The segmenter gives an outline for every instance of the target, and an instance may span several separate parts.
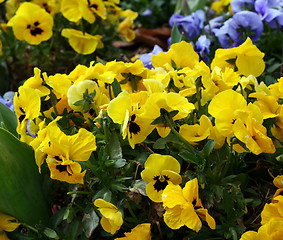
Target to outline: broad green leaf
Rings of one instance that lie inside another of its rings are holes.
[[[0,119],[1,127],[5,128],[6,129],[15,136],[18,137],[18,133],[16,131],[17,123],[17,119],[16,114],[5,105],[1,103],[0,104]]]
[[[20,141],[5,129],[0,128],[0,197],[0,211],[16,218],[21,222],[33,226],[36,224],[42,224],[48,226],[50,211],[45,197],[42,191],[42,176],[39,174],[38,169],[35,163],[34,155],[32,149],[24,143]]]
[[[193,163],[199,165],[203,165],[205,160],[205,159],[202,158],[202,156],[193,154],[189,152],[180,152],[182,153],[177,154],[181,157],[186,161],[190,163]]]
[[[99,224],[99,218],[96,213],[94,209],[90,207],[88,207],[85,211],[85,213],[83,217],[82,222],[83,230],[85,234],[88,239],[90,238],[92,234],[95,229]]]
[[[57,239],[55,240],[59,239],[59,237],[56,232],[52,229],[48,228],[47,227],[44,231],[44,234],[48,237],[52,239]]]
[[[192,11],[190,12],[194,12],[196,11],[204,8],[206,1],[204,0],[186,0],[187,4],[188,5],[190,10]]]
[[[109,156],[111,160],[115,160],[122,159],[122,150],[118,136],[116,132],[113,132],[109,138],[108,140],[109,142],[108,146],[109,154],[111,156]]]

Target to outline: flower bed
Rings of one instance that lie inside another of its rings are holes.
[[[18,47],[32,56],[37,48],[46,53],[37,60],[48,56],[48,66],[58,66],[58,60],[67,52],[76,58],[61,72],[54,68],[48,71],[38,65],[33,68],[33,73],[17,86],[14,96],[11,92],[4,95],[0,105],[0,163],[0,235],[14,239],[231,239],[280,239],[283,221],[281,192],[283,188],[282,171],[283,112],[282,104],[283,92],[282,64],[276,51],[283,48],[276,44],[282,40],[282,2],[265,4],[261,1],[221,1],[212,3],[180,1],[169,21],[172,30],[168,50],[155,46],[151,53],[137,55],[127,62],[106,54],[110,43],[118,33],[127,41],[131,42],[135,37],[133,20],[142,21],[134,11],[121,9],[117,1],[62,1],[61,9],[56,12],[59,2],[48,1],[51,12],[45,10],[35,3],[25,2],[18,7],[15,15],[8,17],[8,29],[2,32],[3,42],[12,39],[19,45],[4,47],[3,51]],[[60,48],[58,44],[63,38],[56,37],[55,31],[68,39],[71,49],[65,44]],[[116,29],[111,40],[106,36],[110,30]],[[273,42],[272,48],[267,52],[267,39]],[[45,44],[51,44],[47,51],[41,47]],[[7,52],[1,56],[8,62]],[[51,55],[55,49],[62,52]],[[77,22],[84,29],[79,31]],[[100,24],[110,28],[105,30]],[[103,58],[103,48],[107,57]]]

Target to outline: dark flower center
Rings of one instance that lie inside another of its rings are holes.
[[[165,176],[158,176],[154,177],[155,182],[156,181],[154,185],[153,185],[155,190],[158,192],[165,189],[168,184],[169,177]]]
[[[129,123],[129,131],[132,135],[132,133],[134,134],[138,134],[140,131],[141,130],[139,125],[133,121],[136,119],[136,115],[134,113],[131,117],[131,119]]]
[[[31,29],[30,30],[31,35],[36,36],[36,35],[40,35],[43,31],[42,29],[38,27],[40,23],[37,21],[35,22],[34,22],[33,26],[29,24],[27,25],[27,29]]]

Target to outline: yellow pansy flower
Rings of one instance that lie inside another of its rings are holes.
[[[82,13],[78,10],[79,8],[79,4],[80,0],[62,0],[61,4],[61,8],[60,10],[64,17],[66,18],[70,21],[75,22],[79,21],[82,17]]]
[[[94,204],[98,209],[102,215],[102,217],[100,223],[103,229],[107,232],[111,233],[112,235],[118,230],[119,230],[123,223],[122,213],[119,210],[116,206],[111,203],[106,201],[102,199],[96,199],[94,203]]]
[[[277,113],[277,115],[275,119],[275,121],[272,127],[271,126],[271,131],[272,135],[280,141],[283,142],[283,105],[280,105],[276,113]]]
[[[103,1],[101,0],[79,0],[79,11],[80,11],[83,18],[90,23],[94,23],[96,19],[95,15],[97,15],[103,19],[106,19],[106,9]]]
[[[129,233],[125,233],[125,237],[117,238],[114,239],[117,240],[150,240],[151,238],[150,227],[150,223],[143,223],[138,225],[134,228]]]
[[[91,35],[87,33],[84,33],[80,31],[73,29],[63,29],[61,33],[62,36],[68,38],[69,43],[74,50],[79,53],[85,55],[93,53],[96,49],[97,48],[103,48],[103,44],[101,40],[102,36],[100,35]]]
[[[24,40],[30,44],[34,45],[38,45],[43,41],[45,41],[51,38],[52,34],[53,20],[52,16],[39,6],[36,4],[29,2],[23,2],[20,6],[16,13],[16,15],[11,18],[7,24],[7,26],[12,26],[15,37],[20,40]]]
[[[0,212],[0,239],[3,240],[9,240],[9,239],[5,233],[5,231],[7,232],[11,232],[15,230],[20,224],[16,218],[10,216]]]
[[[144,110],[143,117],[149,119],[150,119],[152,123],[155,119],[164,117],[162,111],[165,110],[169,113],[173,111],[178,111],[176,115],[173,118],[174,121],[180,119],[187,117],[195,108],[193,104],[189,102],[186,98],[177,93],[171,92],[170,93],[164,92],[155,92],[150,95],[147,100],[144,106]],[[171,131],[169,127],[164,121],[155,125],[158,132],[161,137],[166,137]]]
[[[211,6],[212,9],[218,14],[219,14],[226,8],[224,7],[229,7],[229,11],[232,15],[232,10],[230,4],[231,0],[221,0],[217,1],[214,1]]]
[[[133,94],[130,95],[127,91],[122,91],[117,97],[110,101],[109,106],[108,104],[107,110],[109,117],[116,123],[122,124],[122,134],[123,138],[129,137],[128,138],[129,143],[132,148],[135,148],[135,144],[143,142],[151,132],[154,128],[150,123],[150,121],[141,117],[140,114],[138,100],[137,98],[142,97],[141,95]],[[134,104],[136,100],[137,104]]]
[[[208,107],[208,111],[215,119],[215,125],[219,132],[225,137],[234,135],[233,134],[233,125],[237,118],[238,118],[237,113],[237,112],[246,110],[247,104],[245,98],[239,93],[236,92],[231,89],[218,93],[213,99],[212,99]]]
[[[135,38],[135,33],[133,29],[135,26],[132,18],[128,17],[123,20],[123,21],[119,23],[118,27],[118,31],[121,36],[127,41],[130,42],[134,40]]]
[[[282,77],[277,80],[279,81],[275,83],[268,86],[268,87],[270,90],[273,96],[275,96],[277,99],[282,98],[283,98],[283,77]]]
[[[57,118],[49,124],[46,128],[46,134],[42,144],[36,148],[44,152],[47,156],[46,160],[50,170],[50,174],[51,178],[70,183],[83,183],[83,178],[85,174],[85,171],[81,172],[81,165],[77,162],[83,161],[87,161],[90,157],[91,153],[96,150],[96,143],[95,136],[90,132],[83,128],[80,129],[79,132],[73,135],[67,135],[62,132],[56,122],[61,118]],[[36,159],[36,163],[42,164],[42,159]],[[43,157],[40,154],[39,157]]]
[[[199,120],[199,124],[190,125],[186,124],[182,125],[180,128],[179,132],[181,136],[185,138],[188,142],[193,143],[201,141],[207,138],[210,134],[210,129],[212,128],[212,124],[208,117],[206,115],[202,115],[200,119]]]
[[[179,69],[186,67],[188,67],[192,69],[195,65],[195,64],[199,62],[199,58],[198,54],[194,51],[193,46],[189,43],[185,41],[180,41],[182,42],[176,43],[171,45],[170,48],[167,53],[161,52],[157,55],[152,55],[151,62],[152,60],[152,65],[155,67],[164,67],[167,63],[171,66],[176,67]]]
[[[44,82],[42,78],[41,77],[41,70],[39,68],[35,67],[34,70],[34,76],[29,78],[24,82],[23,86],[26,87],[30,87],[36,90],[39,96],[41,97],[46,96],[50,94],[50,91],[48,87],[44,86]]]
[[[215,56],[211,63],[211,69],[213,69],[217,66],[223,69],[226,67],[229,67],[235,70],[239,75],[243,75],[247,77],[252,74],[255,77],[260,76],[263,72],[265,68],[265,64],[263,59],[264,55],[252,42],[249,36],[244,43],[240,46],[228,49],[216,49]]]
[[[5,3],[6,14],[5,15],[8,20],[10,20],[14,15],[19,7],[21,3],[21,0],[7,0]]]
[[[198,189],[198,182],[196,177],[192,180],[187,182],[183,190],[179,185],[169,184],[168,185],[163,192],[162,197],[163,205],[166,211],[164,215],[164,220],[168,227],[173,229],[177,229],[185,225],[189,228],[197,232],[201,229],[202,225],[201,219],[207,222],[209,227],[212,229],[215,229],[215,221],[208,212],[203,206],[199,198]]]
[[[152,201],[157,202],[162,202],[162,195],[163,191],[170,181],[173,184],[179,184],[182,182],[182,178],[179,174],[180,170],[180,164],[176,159],[169,155],[151,154],[146,161],[144,166],[145,168],[141,173],[142,179],[148,183],[146,187],[146,192],[148,196]]]
[[[101,101],[102,95],[98,86],[96,82],[92,80],[83,80],[76,85],[72,85],[68,90],[67,95],[68,99],[68,103],[71,108],[76,111],[80,111],[85,113],[92,109],[95,111],[97,110],[97,106],[101,105]]]
[[[274,153],[276,149],[271,139],[266,135],[267,131],[265,127],[256,121],[256,119],[251,116],[244,121],[242,119],[238,118],[235,122],[233,128],[234,134],[241,142],[245,143],[246,147],[253,153],[257,155],[264,152],[265,153]]]

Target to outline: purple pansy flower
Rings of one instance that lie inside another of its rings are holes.
[[[152,15],[152,11],[151,8],[147,8],[141,15],[145,17],[150,17]]]
[[[280,29],[283,25],[283,0],[256,0],[255,3],[255,8],[256,12],[262,16],[262,20],[263,18],[269,26],[275,29],[279,27]]]
[[[211,35],[215,36],[217,31],[222,27],[224,23],[224,19],[223,16],[218,16],[214,18],[210,20],[209,20],[208,24],[204,27],[205,32],[208,34],[213,34]]]
[[[179,14],[173,14],[169,20],[169,23],[172,29],[174,27],[174,23],[176,23],[176,25],[181,33],[184,32],[185,37],[191,40],[200,35],[202,29],[204,25],[205,15],[203,10],[199,10],[195,12],[188,16],[183,16]]]
[[[146,53],[141,55],[140,58],[140,59],[143,63],[146,68],[151,69],[153,68],[151,60],[152,55],[156,55],[163,51],[163,49],[157,45],[155,45],[152,52],[150,53]]]
[[[263,24],[260,17],[256,13],[248,11],[242,11],[235,14],[232,18],[228,19],[220,29],[216,31],[216,35],[222,47],[225,48],[236,47],[243,43],[248,36],[253,41],[259,38],[263,31]]]
[[[254,11],[254,4],[255,0],[232,0],[230,3],[233,13],[237,13],[241,11],[247,10],[250,11]]]

